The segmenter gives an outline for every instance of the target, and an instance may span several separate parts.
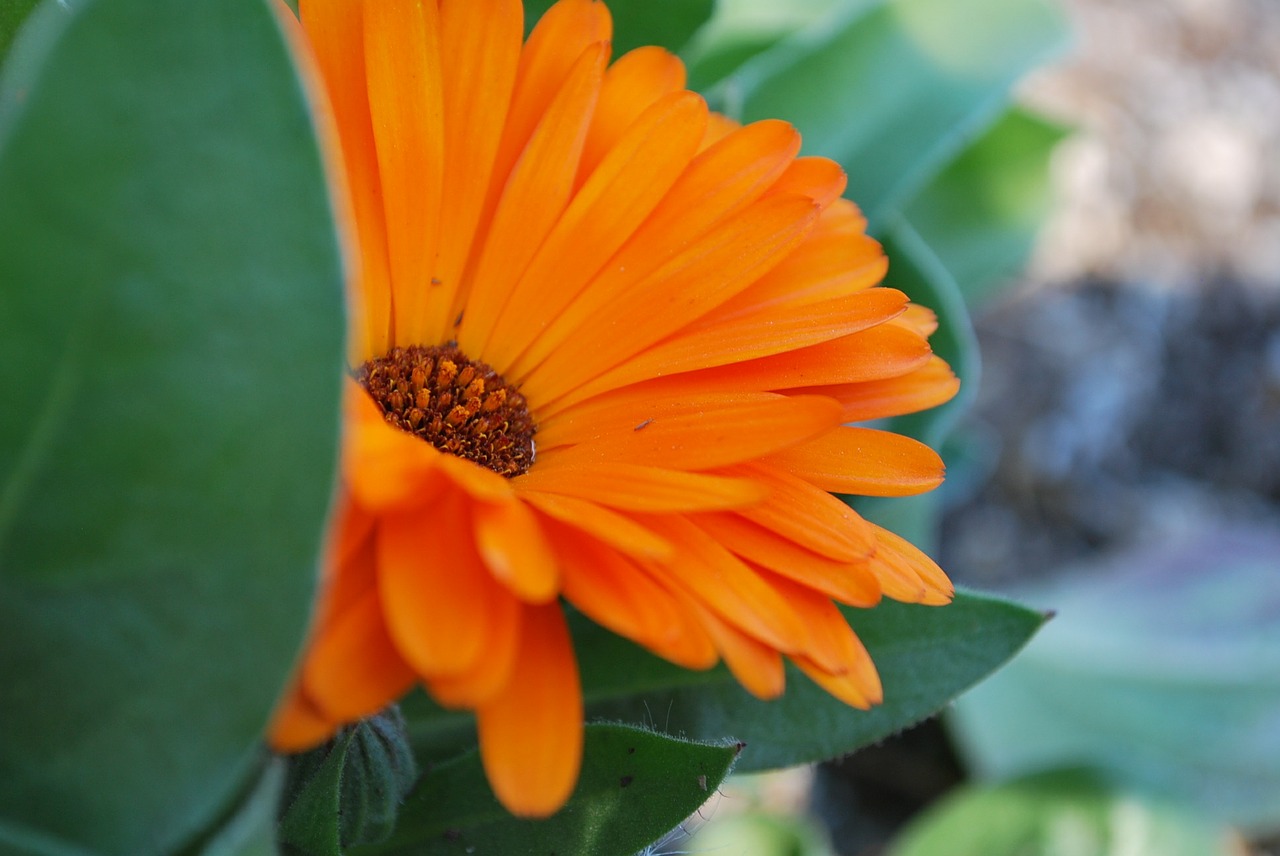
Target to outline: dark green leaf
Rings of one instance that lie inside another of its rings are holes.
[[[1056,771],[988,788],[964,788],[914,821],[891,849],[888,856],[1024,856],[1028,854],[1053,854],[1057,856],[1093,856],[1122,853],[1126,856],[1230,856],[1244,852],[1239,842],[1211,821],[1179,805],[1151,801],[1110,788],[1100,778],[1083,771]]]
[[[658,45],[677,53],[688,43],[694,34],[711,16],[716,0],[623,0],[610,0],[607,4],[613,19],[613,57],[618,57],[635,48],[647,45]],[[526,31],[530,29],[555,0],[525,0]]]
[[[214,831],[209,841],[194,851],[201,856],[277,856],[276,821],[278,801],[285,770],[283,762],[276,760],[268,766],[256,785],[244,801],[227,820]]]
[[[982,776],[1005,778],[1053,766],[1087,763],[1121,784],[1198,808],[1203,814],[1254,830],[1280,830],[1280,589],[1275,582],[1280,539],[1272,527],[1190,524],[1163,542],[1062,571],[1050,583],[1023,591],[1027,598],[1059,611],[1059,616],[1013,665],[959,703],[950,719],[964,754]]]
[[[284,811],[279,824],[279,839],[286,853],[302,856],[342,856],[340,825],[343,770],[346,763],[347,754],[355,734],[354,730],[346,730],[323,748],[291,760],[290,783],[286,798],[291,800]]]
[[[1054,146],[1064,137],[1064,130],[1018,109],[1009,111],[904,208],[904,217],[946,268],[970,306],[982,301],[1002,279],[1013,275],[1025,260],[1050,204],[1049,158]]]
[[[584,761],[578,784],[567,805],[550,819],[538,821],[515,819],[496,802],[487,786],[478,753],[472,752],[429,769],[403,807],[396,835],[385,844],[352,850],[352,856],[432,856],[436,854],[499,854],[513,856],[630,856],[677,825],[709,798],[734,763],[736,746],[695,744],[627,726],[592,725],[586,728]]]
[[[896,217],[891,220],[884,240],[885,250],[890,260],[890,270],[885,280],[885,285],[903,290],[914,302],[936,312],[939,327],[929,340],[934,352],[946,360],[961,381],[961,389],[953,399],[942,406],[920,413],[894,419],[891,426],[894,431],[910,435],[936,447],[947,437],[956,421],[976,395],[980,372],[980,355],[976,335],[963,297],[954,278],[932,249],[904,218]]]
[[[1043,615],[1005,601],[960,593],[953,604],[940,608],[885,602],[872,610],[844,610],[877,665],[884,687],[884,703],[868,711],[854,710],[835,700],[793,668],[788,668],[788,687],[781,699],[765,703],[750,696],[721,668],[703,674],[702,684],[624,698],[592,706],[591,713],[631,721],[647,721],[664,730],[700,739],[731,737],[748,743],[738,768],[743,771],[771,769],[836,757],[886,737],[930,715],[1008,660],[1036,631],[1044,620]],[[614,658],[601,662],[590,652],[584,657],[583,674],[600,675],[608,668],[617,676],[618,692],[631,665]]]
[[[885,703],[867,712],[852,709],[830,697],[795,669],[788,669],[788,689],[780,700],[762,703],[745,692],[722,665],[703,673],[679,668],[646,652],[623,639],[580,618],[572,623],[589,717],[636,723],[699,740],[738,739],[749,744],[738,767],[745,771],[783,767],[842,755],[887,736],[933,713],[1009,659],[1040,628],[1044,615],[1002,600],[961,592],[952,604],[942,608],[905,605],[887,601],[872,610],[844,610],[877,664],[884,685]],[[405,708],[418,757],[444,758],[475,742],[470,718],[437,709],[420,695]]]
[[[751,59],[716,87],[719,101],[746,120],[779,117],[793,122],[803,133],[806,152],[837,159],[849,171],[849,196],[863,206],[877,232],[888,215],[911,197],[1003,111],[1013,82],[1065,46],[1065,21],[1050,0],[883,0],[877,3],[851,3],[842,20],[820,22]]]
[[[853,8],[876,4],[882,0],[791,0],[785,4],[773,0],[718,0],[714,14],[685,52],[691,89],[704,91],[733,72],[747,61],[801,31],[826,27],[850,13]]]
[[[136,0],[95,0],[73,16],[44,17],[25,29],[0,86],[0,389],[0,672],[7,688],[0,695],[0,824],[98,853],[149,854],[180,847],[225,810],[259,762],[259,740],[302,638],[334,471],[343,351],[341,267],[322,166],[303,94],[269,6],[256,0],[192,0],[177,5]]]
[[[20,27],[38,4],[40,0],[5,0],[0,5],[0,63],[3,61]]]

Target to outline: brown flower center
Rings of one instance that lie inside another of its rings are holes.
[[[389,423],[447,453],[466,459],[511,478],[526,472],[533,463],[535,426],[524,397],[487,364],[469,359],[454,345],[395,347],[387,355],[365,362],[356,372],[356,378],[378,404]]]

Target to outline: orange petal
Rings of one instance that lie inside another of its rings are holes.
[[[411,513],[387,514],[381,519],[377,541],[379,590],[388,628],[396,648],[417,673],[425,677],[463,674],[483,656],[490,635],[495,584],[466,533],[472,525],[462,498],[448,494],[435,503]]]
[[[767,462],[786,470],[829,492],[875,496],[907,496],[931,490],[943,482],[944,466],[939,455],[926,445],[908,437],[890,432],[858,427],[840,427],[814,439],[770,455]]]
[[[823,211],[813,230],[797,248],[776,267],[711,315],[708,320],[713,323],[721,317],[728,318],[776,307],[817,302],[845,297],[861,292],[873,292],[887,270],[888,262],[879,243],[864,234],[831,228],[831,207]]]
[[[891,289],[872,289],[834,300],[785,306],[768,306],[721,321],[713,314],[635,356],[589,385],[587,391],[643,381],[651,378],[784,353],[847,336],[891,319],[906,306],[906,296]]]
[[[723,658],[727,667],[742,686],[755,697],[765,700],[770,700],[779,697],[785,689],[785,671],[781,655],[773,648],[745,634],[720,619],[710,610],[701,608],[700,619]]]
[[[507,586],[521,600],[532,603],[545,603],[556,597],[559,587],[559,572],[556,561],[535,514],[516,497],[505,503],[478,503],[475,509],[475,544],[481,558],[495,579]]]
[[[932,355],[927,342],[917,334],[886,323],[837,339],[789,352],[705,370],[698,374],[696,381],[710,390],[730,389],[743,390],[780,390],[880,380],[904,375],[926,364]]]
[[[456,675],[429,677],[425,682],[430,693],[438,703],[447,708],[462,709],[473,709],[492,700],[507,686],[515,661],[516,651],[520,638],[523,609],[519,601],[508,593],[498,591],[491,601],[492,616],[491,630],[484,654],[467,672]]]
[[[942,569],[919,549],[901,537],[878,526],[874,526],[878,549],[871,561],[871,568],[876,573],[887,596],[900,601],[936,605],[949,604],[954,594],[954,587]]]
[[[514,86],[523,38],[523,4],[518,0],[486,0],[482,2],[450,2],[440,4],[445,143],[442,197],[449,201],[448,215],[441,218],[439,252],[431,287],[441,290],[440,300],[452,309],[471,253],[491,180]],[[425,343],[451,339],[456,312],[436,315],[437,327],[425,330]]]
[[[311,703],[298,685],[294,684],[287,692],[274,712],[268,731],[268,743],[275,752],[288,754],[302,752],[315,747],[329,739],[341,725],[329,720]]]
[[[843,193],[847,184],[847,177],[843,169],[835,162],[825,157],[801,157],[792,162],[768,191],[768,195],[785,195],[800,194],[809,198],[821,207],[829,205]]]
[[[493,700],[479,707],[476,711],[482,763],[497,799],[513,814],[524,817],[544,817],[556,811],[567,800],[575,784],[581,760],[583,733],[583,717],[580,685],[572,644],[559,604],[526,606],[516,660],[508,685]]]
[[[865,710],[883,701],[883,692],[879,677],[869,655],[865,655],[858,665],[858,669],[838,675],[830,675],[805,657],[792,657],[793,662],[811,679],[829,694],[848,705]]]
[[[521,477],[522,489],[587,499],[609,507],[631,511],[670,512],[737,508],[754,504],[764,499],[765,491],[752,480],[684,472],[656,467],[619,463],[567,463],[562,466],[543,461]]]
[[[688,164],[706,116],[706,106],[700,97],[688,92],[669,95],[650,107],[620,140],[577,194],[518,282],[513,287],[484,344],[486,361],[505,374],[515,357],[527,348],[574,299],[659,203]]]
[[[685,668],[705,670],[717,662],[716,650],[700,622],[681,599],[654,580],[627,558],[566,527],[559,527],[552,531],[564,568],[564,588],[566,598],[596,623],[653,651],[657,654]]]
[[[576,304],[561,317],[564,323],[547,330],[546,337],[556,349],[526,378],[526,395],[538,401],[554,401],[714,308],[776,264],[802,237],[818,214],[812,202],[804,197],[782,197],[766,200],[717,228],[670,259],[652,275],[624,291],[615,292],[597,312],[588,312],[591,300]],[[602,389],[578,389],[565,400],[582,400]],[[587,316],[576,326],[573,316],[580,305]]]
[[[563,84],[576,61],[589,46],[609,42],[612,37],[612,22],[606,4],[593,0],[562,0],[551,7],[535,25],[521,53],[516,87],[498,161],[500,167],[494,177],[502,182]]]
[[[938,329],[938,319],[935,311],[923,306],[914,304],[897,320],[898,324],[919,334],[926,337],[930,336]]]
[[[403,695],[414,684],[415,674],[399,654],[387,631],[377,591],[371,588],[356,600],[342,605],[311,642],[303,672],[303,683],[309,696],[326,717],[339,722],[354,722],[377,712]]]
[[[733,513],[723,512],[696,516],[695,522],[715,539],[751,564],[760,566],[788,578],[848,605],[870,607],[879,602],[881,594],[876,577],[869,569],[864,557],[856,561],[841,561],[820,555],[769,529],[751,522]]]
[[[951,369],[941,358],[934,356],[920,368],[902,376],[873,381],[810,390],[801,388],[795,391],[811,391],[829,395],[839,401],[845,408],[845,421],[866,421],[922,411],[949,401],[959,390],[960,382]]]
[[[776,649],[788,652],[800,650],[806,635],[805,630],[789,604],[751,568],[693,524],[682,517],[672,515],[649,519],[646,523],[677,546],[677,559],[671,564],[648,562],[643,564],[663,584],[682,591],[714,611],[730,624]]]
[[[741,516],[784,538],[822,555],[841,561],[863,561],[874,552],[876,544],[873,528],[844,503],[822,490],[801,479],[775,467],[764,465],[741,465],[724,472],[753,480],[769,491],[769,500],[737,511]]]
[[[856,671],[867,656],[864,648],[842,613],[827,597],[808,587],[779,576],[765,574],[764,578],[795,609],[808,633],[807,644],[803,656],[825,672],[835,675]]]
[[[444,159],[443,98],[441,79],[440,30],[438,6],[416,0],[384,0],[364,4],[364,43],[372,120],[385,208],[393,295],[393,344],[415,344],[425,341],[425,333],[434,317],[448,312],[448,303],[430,287],[438,244]]]
[[[517,482],[521,498],[547,517],[566,524],[575,529],[588,534],[613,548],[631,556],[661,559],[669,558],[673,551],[672,545],[646,529],[624,514],[612,511],[592,501],[571,497],[526,490]]]
[[[441,473],[455,485],[475,500],[483,502],[499,503],[511,500],[515,494],[510,481],[491,470],[465,459],[451,455],[441,454],[438,465]]]
[[[584,51],[534,131],[507,180],[488,229],[465,303],[456,304],[466,308],[456,337],[461,349],[472,354],[485,354],[484,345],[497,318],[516,283],[567,206],[573,190],[573,180],[591,112],[597,97],[607,59],[607,45],[599,44]]]
[[[345,480],[353,500],[369,511],[392,509],[429,501],[443,485],[441,466],[447,457],[430,445],[388,424],[371,398],[354,384],[349,385],[345,401],[346,414],[342,466]]]
[[[683,90],[685,85],[685,65],[676,57],[661,47],[641,47],[619,58],[608,70],[584,148],[579,176],[579,183],[585,180],[628,129],[648,107],[663,96]],[[706,127],[698,127],[699,143]]]
[[[754,202],[792,159],[799,146],[799,136],[792,127],[781,122],[759,122],[745,128],[695,158],[644,224],[633,234],[607,267],[589,284],[545,334],[538,338],[515,366],[516,374],[521,376],[555,350],[568,332],[578,327],[584,319],[610,304],[616,295],[632,287],[684,251],[717,224],[733,216]]]
[[[350,205],[357,234],[358,267],[356,288],[363,331],[352,337],[363,344],[353,357],[356,364],[388,351],[391,317],[391,292],[385,216],[366,82],[362,11],[359,4],[329,0],[303,0],[299,3],[302,23],[319,65],[339,133]]]
[[[833,400],[818,396],[791,397],[766,394],[747,397],[709,397],[691,402],[660,402],[651,415],[637,423],[635,412],[627,413],[622,424],[597,424],[603,430],[594,437],[585,438],[564,453],[565,457],[581,461],[596,460],[661,466],[676,469],[703,470],[754,459],[832,430],[838,423],[840,408]]]

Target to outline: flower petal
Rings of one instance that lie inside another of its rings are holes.
[[[709,669],[717,660],[716,650],[697,616],[681,598],[655,581],[628,559],[566,527],[553,529],[558,554],[564,563],[564,594],[569,601],[595,622],[677,664],[690,669]]]
[[[572,644],[559,604],[525,607],[521,638],[510,680],[505,690],[476,710],[482,763],[495,794],[507,809],[518,816],[539,817],[549,815],[563,804],[574,787],[581,761],[583,733],[582,698]]]
[[[692,158],[707,112],[704,101],[694,93],[680,92],[659,100],[632,126],[578,192],[518,282],[512,284],[507,301],[482,342],[487,362],[505,373],[515,359],[576,297],[659,203]]]
[[[397,699],[411,687],[416,676],[398,652],[387,631],[377,590],[372,588],[348,603],[315,635],[303,673],[304,687],[317,708],[331,721],[350,722],[372,715]]]
[[[440,4],[444,110],[445,156],[443,198],[448,201],[448,216],[441,218],[439,248],[431,286],[441,291],[440,300],[452,309],[462,282],[486,201],[485,188],[489,188],[515,82],[523,38],[523,5],[521,0],[479,0]],[[444,341],[452,337],[452,325],[457,312],[437,313],[434,327],[428,326],[425,341]]]
[[[673,551],[671,544],[641,526],[628,516],[608,509],[595,502],[574,497],[542,493],[521,487],[519,493],[522,499],[538,511],[548,517],[589,535],[617,550],[631,556],[664,559],[670,558]]]
[[[865,521],[844,503],[817,487],[781,469],[764,465],[743,465],[725,470],[727,474],[736,475],[765,487],[770,493],[767,501],[737,511],[741,516],[783,537],[822,555],[845,562],[865,560],[876,550],[876,542],[872,525]]]
[[[686,78],[684,64],[664,48],[648,46],[635,49],[618,59],[608,70],[584,148],[579,177],[580,184],[593,172],[604,156],[648,107],[662,97],[683,90]],[[700,129],[698,136],[700,141],[706,129]]]
[[[591,111],[599,92],[608,53],[607,44],[597,44],[584,51],[540,120],[504,186],[482,244],[475,272],[469,279],[469,289],[463,296],[466,303],[455,303],[464,313],[456,335],[459,346],[469,354],[485,354],[484,343],[514,286],[562,214],[572,195],[574,178]]]
[[[358,256],[356,293],[360,295],[359,314],[362,329],[351,337],[358,341],[353,361],[359,363],[388,350],[391,330],[391,285],[387,247],[386,223],[366,81],[362,7],[344,0],[303,0],[299,4],[300,16],[321,73],[338,130],[357,239],[354,243]]]
[[[821,436],[770,455],[768,461],[830,492],[874,496],[908,496],[931,490],[942,482],[944,474],[943,460],[928,446],[912,438],[886,431],[856,427],[841,427]]]
[[[877,551],[871,562],[871,567],[879,579],[886,595],[899,601],[937,605],[949,603],[954,595],[954,587],[943,571],[924,553],[901,537],[878,526],[873,526],[877,543]]]
[[[610,462],[568,462],[563,465],[542,463],[520,478],[523,489],[592,500],[602,505],[623,510],[649,512],[675,512],[737,508],[758,503],[767,494],[760,485],[748,479],[684,472],[656,467]]]
[[[467,534],[472,523],[463,498],[448,494],[436,502],[411,513],[387,513],[378,528],[377,549],[379,591],[390,634],[402,656],[422,676],[460,675],[473,667],[483,655],[492,629],[492,608],[495,585]]]
[[[708,397],[691,401],[659,401],[644,419],[628,407],[624,413],[605,414],[597,412],[591,430],[596,436],[584,437],[564,452],[564,459],[636,463],[679,469],[703,470],[751,460],[818,436],[839,424],[840,406],[832,400],[821,396],[795,397],[763,394],[739,397],[733,396]]]
[[[852,422],[866,421],[916,412],[937,406],[950,400],[959,390],[960,382],[951,369],[941,358],[934,356],[920,368],[901,376],[872,381],[819,388],[797,388],[795,392],[812,392],[829,395],[839,401],[845,407],[844,420]]]
[[[556,560],[534,513],[516,497],[510,501],[498,503],[480,503],[476,505],[474,533],[476,546],[481,558],[495,579],[507,586],[521,600],[531,603],[545,603],[555,598],[559,589],[559,572]]]
[[[851,606],[870,607],[879,602],[882,594],[876,576],[869,568],[865,556],[853,561],[843,561],[823,556],[772,530],[729,512],[696,515],[695,522],[713,538],[747,561],[820,592],[826,596]]]
[[[393,299],[392,324],[394,343],[413,344],[424,340],[429,318],[448,312],[446,299],[430,288],[440,231],[444,161],[443,107],[439,14],[437,4],[406,0],[383,0],[364,4],[364,42],[370,106],[386,217]]]

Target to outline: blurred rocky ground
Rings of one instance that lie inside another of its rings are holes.
[[[943,565],[962,584],[998,590],[1088,564],[1136,544],[1245,524],[1280,534],[1280,0],[1063,0],[1077,31],[1076,48],[1064,61],[1033,76],[1020,93],[1028,105],[1076,130],[1052,162],[1057,202],[1028,273],[975,316],[984,362],[978,401],[957,435],[939,553]],[[819,772],[814,804],[833,822],[833,838],[841,856],[878,855],[899,824],[955,784],[961,772],[941,728],[932,723]],[[1256,854],[1280,854],[1280,842],[1255,842]]]

